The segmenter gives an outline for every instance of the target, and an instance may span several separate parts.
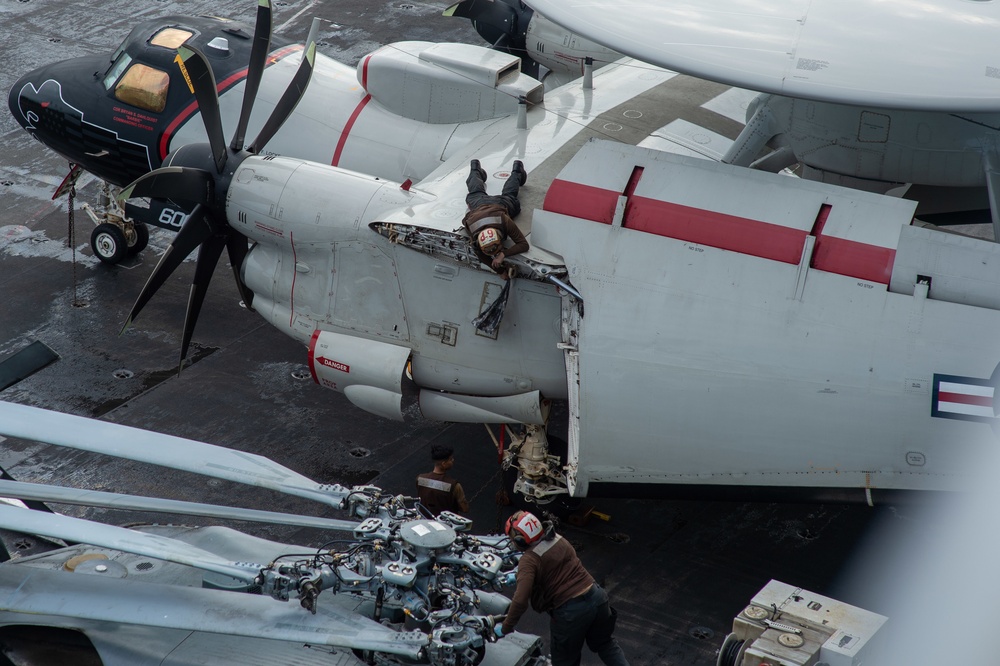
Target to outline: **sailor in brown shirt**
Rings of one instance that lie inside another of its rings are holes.
[[[464,513],[469,511],[469,504],[465,497],[464,491],[460,483],[446,473],[454,466],[454,456],[452,447],[436,444],[431,447],[431,456],[434,463],[434,470],[428,473],[420,474],[416,481],[418,497],[423,505],[435,516],[444,511],[458,512]]]
[[[555,532],[551,521],[542,522],[530,512],[518,511],[508,519],[504,530],[515,546],[524,551],[518,566],[515,591],[507,615],[502,624],[495,627],[496,635],[501,636],[511,633],[530,603],[534,611],[550,613],[550,646],[552,666],[579,666],[584,643],[608,665],[628,666],[628,662],[613,635],[616,613],[610,606],[607,595],[583,566],[571,544]]]
[[[521,208],[518,196],[519,189],[526,181],[527,174],[521,161],[515,160],[510,174],[505,182],[500,195],[487,195],[485,186],[486,174],[478,160],[472,160],[470,174],[467,180],[468,193],[466,202],[470,210],[462,220],[473,242],[473,249],[481,262],[490,266],[498,273],[506,277],[507,271],[503,264],[505,258],[525,252],[529,247],[527,240],[513,220],[519,213]],[[506,239],[511,240],[511,245],[504,247]]]

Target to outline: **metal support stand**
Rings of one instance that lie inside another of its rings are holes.
[[[584,60],[583,89],[588,90],[593,89],[593,58],[588,56]]]

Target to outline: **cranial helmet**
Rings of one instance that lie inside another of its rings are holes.
[[[518,511],[507,520],[505,526],[505,532],[510,539],[520,548],[527,548],[540,540],[544,534],[544,528],[541,521],[531,513],[523,511]]]
[[[488,255],[494,255],[499,251],[501,244],[501,240],[498,232],[495,228],[489,227],[479,232],[477,238],[477,242],[481,250]]]

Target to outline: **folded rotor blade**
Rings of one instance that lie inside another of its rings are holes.
[[[257,137],[247,149],[251,153],[258,154],[281,127],[292,112],[304,93],[311,77],[315,63],[316,51],[316,40],[318,32],[319,23],[318,19],[314,19],[312,23],[299,67],[288,86]]]
[[[255,30],[242,103],[241,113],[235,133],[230,146],[233,151],[241,151],[244,147],[245,134],[253,106],[259,87],[266,62],[270,44],[272,16],[270,0],[258,0],[258,6]]]
[[[124,494],[14,481],[0,480],[0,497],[84,506],[206,517],[230,520],[237,520],[332,530],[351,531],[357,527],[357,522],[319,517],[174,500],[136,496]]]
[[[162,167],[143,175],[121,191],[116,198],[120,202],[139,197],[150,197],[209,205],[214,200],[214,178],[212,174],[203,170],[187,167],[168,167]]]
[[[321,601],[316,615],[304,611],[298,604],[278,602],[267,596],[180,585],[146,584],[146,593],[138,592],[136,580],[96,575],[79,575],[27,566],[0,566],[0,587],[7,592],[4,597],[4,610],[38,617],[71,616],[75,621],[86,620],[119,624],[125,627],[157,627],[194,632],[208,631],[221,637],[232,636],[266,639],[312,646],[325,645],[408,656],[406,663],[418,663],[429,641],[429,634],[421,632],[399,632],[369,619],[352,609]]]
[[[122,331],[127,329],[156,292],[191,252],[213,234],[207,219],[207,208],[199,204],[192,212],[161,257],[140,293],[123,326]]]
[[[251,582],[259,573],[263,565],[242,564],[234,563],[207,551],[174,539],[61,515],[41,512],[0,504],[0,527],[20,532],[113,549],[177,563]]]
[[[248,242],[247,237],[231,228],[226,243],[229,259],[237,286],[242,300],[247,309],[252,310],[253,293],[247,286],[242,277],[241,269],[249,251]]]
[[[217,172],[221,173],[226,163],[228,155],[226,143],[223,133],[216,81],[210,65],[204,55],[193,46],[183,45],[176,49],[183,71],[194,94],[205,126]]]
[[[265,457],[183,438],[98,420],[0,401],[0,434],[8,436],[138,461],[264,488],[312,500],[338,508],[347,491],[339,487],[322,485]]]
[[[226,246],[226,237],[221,235],[211,235],[201,243],[194,276],[190,289],[182,334],[182,340],[179,363],[182,363],[187,354],[191,339],[213,274],[223,250]]]

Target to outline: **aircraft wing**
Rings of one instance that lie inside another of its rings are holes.
[[[473,157],[480,159],[490,178],[487,183],[487,191],[497,194],[515,158],[522,160],[529,172],[529,189],[534,188],[533,170],[573,141],[582,143],[591,136],[610,136],[599,121],[602,115],[640,96],[652,95],[653,89],[673,77],[675,73],[637,63],[627,57],[594,73],[594,89],[600,89],[600,95],[585,88],[580,78],[546,93],[544,104],[528,110],[525,129],[516,129],[516,117],[510,116],[486,128],[418,184],[421,190],[442,198],[430,207],[464,206],[469,159]],[[445,220],[441,227],[454,228],[457,221],[453,209],[450,215],[432,213],[427,215],[430,225],[437,219]],[[645,137],[644,133],[640,136],[630,136],[623,140],[637,141]],[[532,206],[525,204],[523,189],[521,195],[523,210],[528,211]],[[458,199],[449,202],[457,193]]]
[[[938,0],[919,2],[874,2],[870,0],[797,0],[763,3],[752,0],[718,0],[708,3],[697,0],[530,0],[532,8],[569,30],[640,60],[705,79],[774,94],[839,103],[939,111],[1000,111],[1000,59],[993,45],[1000,30],[1000,4],[989,2],[961,2]]]

